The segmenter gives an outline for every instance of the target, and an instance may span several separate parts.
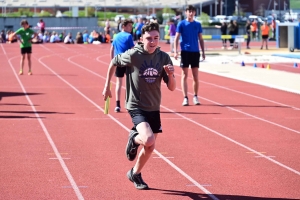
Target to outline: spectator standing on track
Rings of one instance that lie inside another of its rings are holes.
[[[215,27],[220,29],[221,33],[221,36],[223,36],[227,35],[227,24],[223,21],[221,24],[221,26],[217,25],[215,25]],[[226,49],[227,45],[227,39],[223,39],[222,37],[222,49]]]
[[[257,21],[258,20],[254,19],[251,25],[252,38],[253,40],[257,40],[257,33],[258,29],[257,25]]]
[[[169,22],[169,28],[170,44],[170,49],[171,53],[174,53],[174,43],[176,32],[176,27],[174,23],[174,19],[170,19]]]
[[[28,75],[32,75],[31,56],[32,51],[32,47],[31,42],[33,38],[37,36],[37,35],[33,30],[29,28],[29,25],[27,20],[22,20],[21,23],[22,28],[18,29],[17,31],[13,33],[11,37],[13,37],[17,35],[19,35],[18,40],[20,41],[21,55],[20,68],[19,75],[23,75],[23,71],[25,56],[27,53],[28,67]]]
[[[133,24],[134,23],[130,20],[127,19],[122,22],[122,31],[118,33],[114,39],[111,47],[110,50],[111,59],[112,59],[117,55],[126,51],[134,47],[134,44],[133,39],[131,33]],[[116,103],[115,112],[120,112],[121,107],[120,104],[120,100],[122,85],[122,80],[126,72],[126,67],[123,67],[117,66],[115,73],[116,79],[116,85],[115,89]]]
[[[247,22],[245,26],[247,37],[247,49],[250,49],[250,45],[249,47],[250,44],[251,38],[251,24],[250,20],[247,20]]]
[[[44,19],[40,19],[38,23],[37,24],[38,28],[39,27],[42,34],[43,36],[45,32],[45,22],[42,20]]]
[[[266,44],[266,48],[268,51],[268,43],[269,35],[270,27],[267,22],[266,20],[264,23],[265,24],[261,26],[262,42],[261,48],[262,50],[265,42]]]
[[[233,35],[235,35],[235,36],[239,35],[239,26],[236,20],[233,21],[234,26],[234,30]],[[238,48],[238,43],[236,42],[234,42],[234,48],[238,49],[236,48]]]
[[[127,176],[130,181],[133,182],[136,188],[142,190],[150,188],[143,180],[141,174],[142,169],[145,165],[152,154],[155,147],[155,143],[158,133],[162,132],[160,116],[161,88],[162,79],[166,83],[169,90],[174,91],[176,88],[176,83],[174,75],[174,68],[171,60],[168,54],[160,50],[158,46],[160,36],[159,33],[159,23],[151,23],[142,27],[141,43],[136,44],[134,48],[129,50],[124,53],[119,54],[113,58],[108,68],[107,77],[103,93],[104,100],[109,97],[111,97],[110,84],[111,79],[115,71],[117,66],[126,67],[126,107],[132,119],[134,126],[130,132],[126,149],[127,158],[132,162],[136,157],[139,145],[143,146],[138,156],[135,166],[127,172]]]
[[[184,98],[182,105],[187,106],[189,105],[188,98],[188,87],[187,80],[188,76],[189,64],[191,67],[193,78],[193,93],[194,91],[193,103],[196,105],[200,105],[198,98],[198,89],[199,85],[198,74],[199,63],[200,59],[199,42],[201,47],[203,61],[205,58],[204,42],[202,36],[202,28],[201,23],[194,20],[194,18],[196,11],[195,6],[189,5],[186,9],[186,13],[187,19],[180,21],[177,27],[174,46],[174,58],[177,59],[178,57],[178,51],[177,53],[179,39],[181,36],[180,48],[181,46],[181,61],[180,66],[182,70],[181,81],[182,90]]]
[[[233,35],[235,35],[236,29],[235,25],[232,19],[229,23],[228,30],[229,28],[229,32],[228,33],[231,37],[231,39],[229,39],[230,45],[230,49],[233,49],[234,47],[234,42],[235,38],[234,40]]]
[[[272,23],[271,21],[272,34],[272,38],[275,42],[276,38],[276,21],[273,17]]]

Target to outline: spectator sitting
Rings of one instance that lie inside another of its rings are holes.
[[[93,41],[99,41],[99,33],[94,30],[93,31],[92,33]],[[101,42],[101,41],[100,40],[100,42]]]
[[[38,31],[38,37],[37,35],[38,39],[38,40],[42,40],[43,43],[43,33],[40,31]]]
[[[62,31],[58,36],[61,42],[64,42],[64,40],[66,36],[65,35],[65,31]]]
[[[36,37],[32,38],[31,43],[34,44],[39,44],[43,43],[43,40],[37,35]]]
[[[75,39],[75,43],[79,44],[83,44],[83,37],[81,32],[78,32]]]
[[[10,35],[14,33],[14,32],[10,30],[8,33],[8,43],[13,43],[18,41],[18,37],[16,34],[15,36],[11,38]]]
[[[48,43],[50,41],[50,37],[48,31],[45,31],[43,38],[43,41],[44,43]]]
[[[83,33],[83,40],[84,44],[86,44],[90,41],[88,41],[89,35],[86,29]]]
[[[69,33],[64,39],[64,43],[67,44],[74,44],[74,41],[73,41],[71,33]]]
[[[102,32],[100,32],[99,35],[98,39],[101,43],[105,43],[105,37],[104,37]]]
[[[0,43],[6,43],[6,37],[5,32],[6,31],[2,30],[0,36]]]
[[[50,39],[50,43],[59,43],[60,41],[60,39],[58,35],[55,31],[53,31],[51,36]]]
[[[88,41],[89,43],[93,43],[93,32],[91,32],[89,36]]]

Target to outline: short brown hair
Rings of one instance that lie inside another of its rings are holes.
[[[192,5],[188,5],[185,10],[188,11],[188,10],[191,11],[196,11],[196,8]]]
[[[125,19],[122,23],[122,28],[124,25],[124,27],[128,25],[129,23],[133,24],[133,21],[130,19]]]
[[[25,20],[22,20],[20,24],[22,25],[20,26],[24,25],[28,25],[28,21],[24,19]]]
[[[142,29],[142,35],[146,33],[144,32],[149,32],[155,30],[159,32],[160,32],[159,29],[159,24],[155,22],[150,22],[150,23],[143,26]]]

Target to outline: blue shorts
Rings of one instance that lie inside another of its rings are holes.
[[[133,130],[136,130],[136,126],[142,122],[147,122],[150,126],[154,134],[157,133],[162,133],[161,121],[160,116],[160,111],[144,111],[140,109],[137,109],[133,110],[128,110],[129,113],[132,119],[132,121],[134,125]]]

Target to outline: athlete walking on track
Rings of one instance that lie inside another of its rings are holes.
[[[127,145],[125,150],[127,158],[131,161],[135,160],[139,146],[142,145],[143,147],[140,151],[135,164],[133,168],[128,171],[127,176],[137,189],[143,190],[149,188],[147,184],[142,180],[141,172],[155,148],[155,143],[158,133],[162,132],[160,116],[161,90],[161,83],[162,79],[166,83],[169,90],[174,91],[176,87],[176,83],[174,75],[174,68],[171,60],[168,54],[160,50],[158,46],[159,38],[159,24],[151,22],[150,24],[144,25],[142,29],[141,42],[135,45],[134,48],[127,51],[125,53],[119,54],[113,58],[108,68],[107,77],[103,93],[104,100],[109,97],[111,97],[110,84],[111,79],[115,71],[117,66],[126,67],[126,107],[132,119],[133,127],[129,134]]]
[[[181,85],[183,93],[184,99],[182,105],[187,106],[189,105],[188,96],[188,87],[187,83],[189,64],[191,67],[193,78],[193,89],[194,93],[193,102],[196,105],[200,105],[198,98],[198,86],[199,88],[198,71],[200,58],[199,43],[200,43],[202,54],[203,61],[205,59],[204,42],[202,36],[202,28],[201,23],[194,20],[194,18],[196,11],[195,6],[189,5],[186,9],[186,19],[181,21],[178,25],[176,31],[174,47],[175,50],[174,54],[174,58],[177,59],[178,57],[178,42],[181,38],[180,44],[181,50],[181,61],[180,66],[182,70],[181,81]]]

